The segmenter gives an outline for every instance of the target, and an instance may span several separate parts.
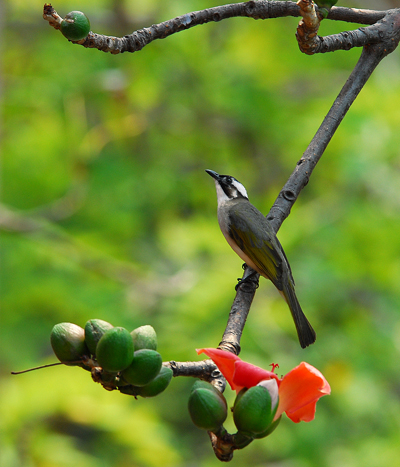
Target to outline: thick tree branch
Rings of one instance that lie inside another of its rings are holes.
[[[245,271],[242,279],[247,278],[238,288],[236,296],[232,305],[227,324],[222,340],[217,348],[232,352],[238,356],[241,350],[240,341],[247,318],[256,290],[258,287],[259,275],[254,273],[252,269],[246,265],[244,266]]]

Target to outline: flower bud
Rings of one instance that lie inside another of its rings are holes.
[[[194,383],[196,384],[190,395],[188,405],[189,413],[194,424],[199,428],[211,431],[215,431],[219,429],[226,419],[227,415],[227,404],[224,396],[209,383],[202,382],[201,384]]]
[[[148,349],[157,350],[157,338],[156,333],[154,329],[151,325],[144,325],[133,330],[131,333],[134,344],[135,351],[142,349]]]
[[[110,329],[114,327],[109,323],[100,319],[90,319],[85,325],[85,340],[86,344],[90,351],[92,355],[96,355],[96,348],[99,341],[105,332]]]
[[[84,355],[88,356],[90,352],[85,343],[84,329],[72,323],[59,323],[54,326],[51,332],[50,341],[51,339],[51,345],[56,356],[61,362],[67,365],[81,365],[76,362],[81,360]]]
[[[119,327],[114,327],[114,328],[107,330],[103,335],[99,341],[96,348],[96,357],[99,364],[105,371],[112,372],[122,371],[130,365],[133,359],[133,354],[134,348],[132,338],[129,332],[125,328]]]
[[[263,433],[270,427],[277,409],[278,401],[278,386],[275,379],[263,381],[258,385],[247,389],[245,388],[240,391],[235,402],[233,412],[234,422],[239,431],[249,436],[257,435]]]
[[[154,350],[148,349],[140,349],[142,350],[135,351],[133,355],[133,359],[130,365],[121,373],[121,377],[127,382],[135,386],[144,386],[148,384],[159,374],[162,364],[162,358],[160,354]]]
[[[137,387],[137,392],[136,394],[144,398],[155,397],[166,389],[170,383],[173,375],[173,371],[167,367],[162,367],[159,373],[150,383],[146,385],[141,387]]]

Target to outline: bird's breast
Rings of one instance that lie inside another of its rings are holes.
[[[245,253],[239,246],[230,233],[230,227],[229,206],[226,206],[229,203],[225,203],[225,207],[223,205],[218,208],[218,220],[220,227],[222,233],[230,246],[241,259],[249,266],[256,271],[262,274],[262,273],[252,260]]]

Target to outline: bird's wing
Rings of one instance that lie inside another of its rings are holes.
[[[255,208],[250,203],[245,206],[238,205],[231,209],[229,213],[229,232],[231,236],[236,242],[241,250],[250,258],[264,276],[270,279],[278,289],[282,290],[282,275],[284,267],[282,263],[285,262],[288,267],[288,264],[281,246],[265,217]],[[252,212],[248,212],[250,208]]]

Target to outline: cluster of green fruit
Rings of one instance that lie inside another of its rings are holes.
[[[122,327],[116,327],[105,321],[98,319],[90,319],[83,328],[72,323],[59,323],[54,326],[51,333],[51,343],[54,353],[61,362],[67,365],[79,366],[91,372],[94,380],[101,383],[107,390],[117,389],[126,394],[144,397],[154,397],[166,389],[172,379],[173,373],[171,369],[162,365],[162,357],[157,351],[157,337],[154,328],[149,325],[142,326],[130,332]]]
[[[237,395],[232,409],[234,422],[239,432],[234,436],[244,445],[247,445],[251,440],[265,437],[272,433],[280,422],[280,416],[277,420],[273,420],[277,410],[278,400],[274,395],[274,391],[270,389],[269,385],[263,385],[261,384],[248,389],[244,387]],[[204,381],[199,380],[195,382],[190,395],[188,406],[190,415],[193,422],[197,427],[213,432],[220,435],[225,432],[223,425],[227,417],[227,403],[224,395],[211,384]]]

